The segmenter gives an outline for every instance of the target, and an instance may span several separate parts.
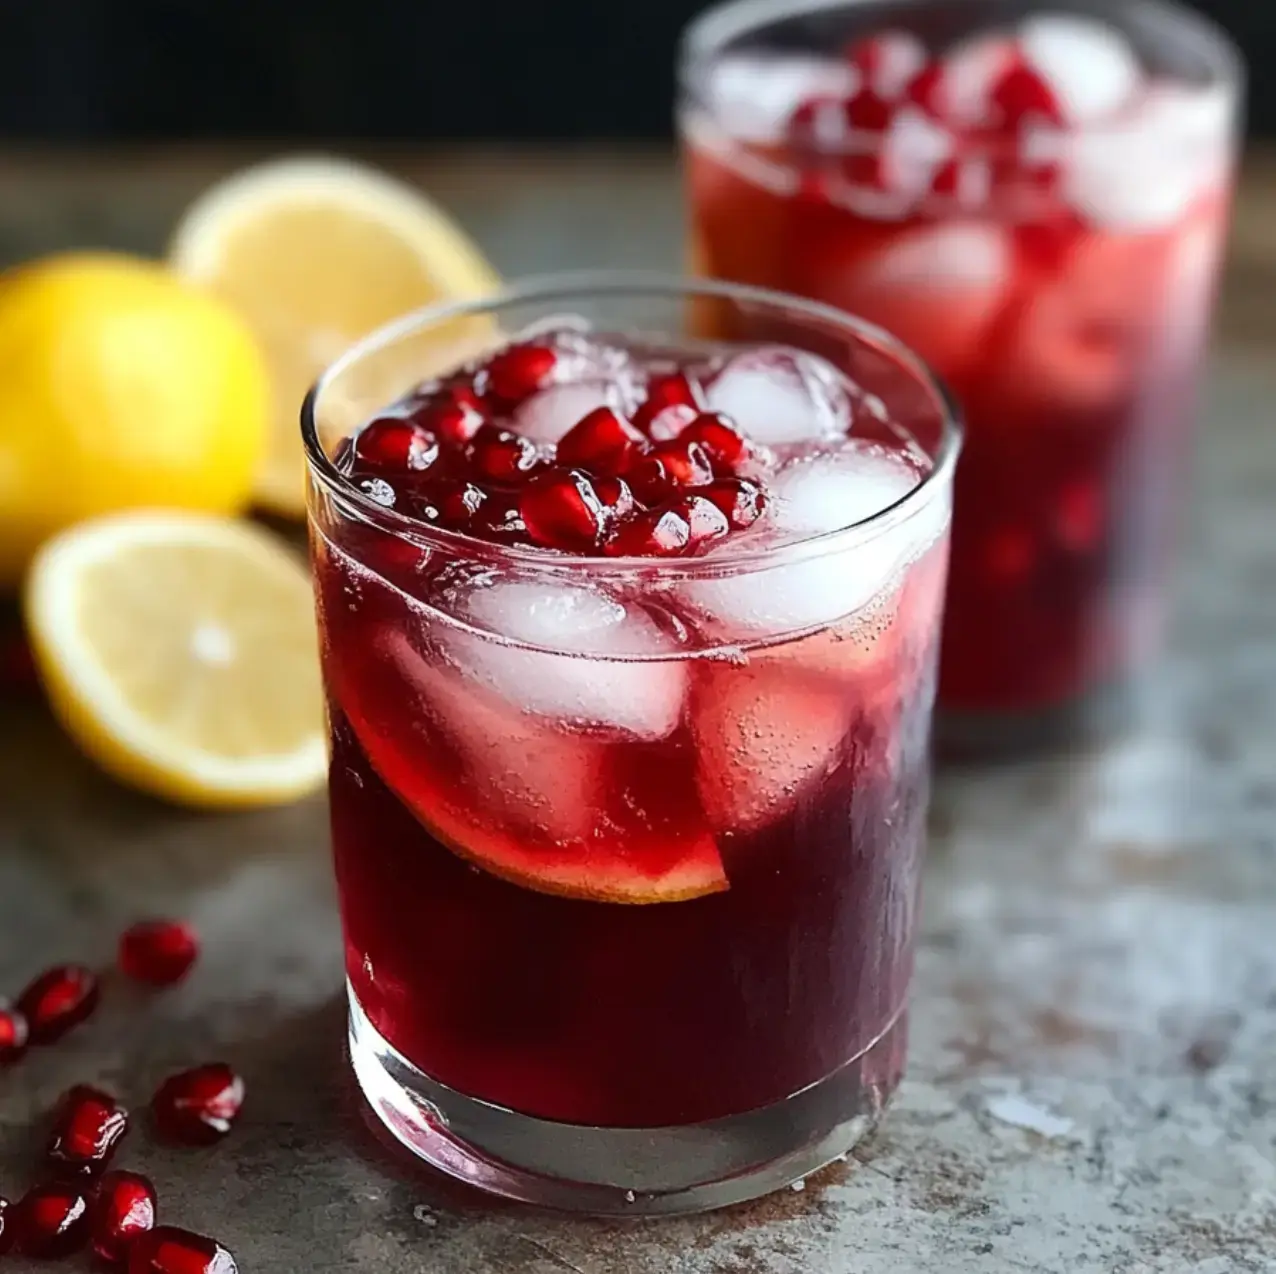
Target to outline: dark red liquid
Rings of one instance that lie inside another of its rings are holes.
[[[572,732],[473,690],[453,696],[440,633],[396,589],[370,575],[318,534],[315,553],[332,726],[331,805],[349,979],[374,1028],[424,1072],[459,1091],[526,1113],[557,1120],[614,1126],[678,1125],[761,1108],[832,1074],[872,1045],[901,1014],[910,971],[927,791],[927,738],[946,544],[939,544],[913,566],[876,619],[853,633],[827,631],[729,663],[684,656],[685,698],[677,728],[654,743]],[[699,892],[700,896],[638,905],[554,895],[525,884],[544,863],[566,864],[575,891]],[[775,731],[764,752],[771,770],[729,752],[733,720],[745,731]],[[510,743],[475,764],[475,731]],[[363,532],[361,555],[378,558]]]
[[[921,354],[948,382],[963,406],[968,435],[956,479],[951,581],[945,618],[940,702],[950,710],[1022,712],[1060,706],[1130,674],[1156,645],[1217,257],[1223,237],[1227,198],[1220,188],[1203,195],[1172,226],[1130,233],[1088,227],[1063,208],[1036,222],[1007,220],[997,208],[878,221],[827,199],[816,182],[794,190],[769,189],[710,149],[687,141],[687,160],[696,267],[705,274],[814,297],[881,324]],[[949,282],[955,265],[975,259],[994,241],[1006,252],[989,271],[996,284]],[[928,261],[935,232],[956,231],[943,260]],[[779,148],[767,160],[800,169],[801,160]],[[893,263],[914,252],[906,269]]]

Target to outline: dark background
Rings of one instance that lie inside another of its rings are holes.
[[[672,56],[678,32],[689,17],[706,6],[697,0],[297,0],[0,0],[0,138],[38,141],[167,140],[193,137],[391,141],[627,139],[663,138],[671,134]],[[1276,85],[1264,70],[1276,57],[1276,0],[1200,0],[1195,7],[1220,21],[1239,40],[1251,64],[1251,131],[1276,136]]]

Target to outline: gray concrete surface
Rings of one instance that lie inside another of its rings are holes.
[[[1219,360],[1198,473],[1196,511],[1171,652],[1155,679],[1146,722],[1122,741],[1077,755],[942,776],[915,993],[912,1070],[882,1129],[852,1157],[791,1192],[721,1214],[672,1222],[601,1224],[486,1203],[405,1166],[369,1133],[342,1067],[339,949],[322,801],[251,816],[210,817],[172,811],[114,787],[74,754],[37,706],[0,708],[0,991],[12,989],[53,959],[109,964],[115,934],[140,912],[185,913],[204,931],[207,954],[185,986],[154,996],[112,982],[99,1017],[61,1044],[0,1075],[0,1194],[20,1191],[29,1176],[44,1110],[71,1081],[101,1081],[140,1104],[166,1069],[219,1055],[236,1062],[248,1078],[249,1102],[235,1135],[211,1151],[165,1151],[135,1132],[119,1160],[158,1181],[163,1219],[219,1235],[249,1274],[931,1274],[1165,1274],[1276,1270],[1276,446],[1270,426],[1276,373],[1235,355]],[[676,261],[677,219],[668,170],[530,172],[502,178],[458,164],[440,183],[508,270],[606,262],[667,265]],[[81,222],[107,241],[149,246],[192,179],[161,171],[147,182],[124,173],[117,202],[89,203],[70,177],[45,180],[47,233],[73,237]],[[0,210],[0,249],[9,256],[37,241],[20,198]],[[0,166],[0,190],[27,190],[11,168]],[[0,1269],[42,1269],[11,1256]]]

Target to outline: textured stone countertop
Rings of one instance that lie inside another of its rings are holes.
[[[1146,723],[1119,743],[1077,755],[941,776],[915,993],[912,1069],[882,1129],[849,1160],[778,1196],[716,1216],[645,1223],[589,1222],[485,1203],[404,1166],[368,1132],[343,1070],[340,954],[321,799],[260,815],[213,817],[177,812],[115,788],[73,753],[37,705],[0,707],[0,989],[12,989],[54,959],[108,963],[118,929],[141,912],[190,915],[206,937],[206,955],[186,985],[155,998],[112,983],[99,1016],[63,1043],[0,1075],[0,1193],[23,1188],[45,1108],[70,1081],[103,1081],[139,1104],[170,1067],[223,1054],[245,1071],[251,1102],[236,1134],[212,1151],[174,1153],[135,1135],[120,1161],[154,1175],[166,1219],[220,1236],[251,1272],[390,1274],[964,1274],[1276,1270],[1276,439],[1271,428],[1276,370],[1265,357],[1274,244],[1261,171],[1242,200],[1235,274],[1210,401],[1172,649],[1156,679]],[[510,273],[577,264],[677,265],[679,225],[671,168],[656,157],[625,163],[599,158],[452,159],[406,164],[466,218]],[[79,241],[155,249],[177,208],[224,159],[186,156],[0,158],[0,259]]]

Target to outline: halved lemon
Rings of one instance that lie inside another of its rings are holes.
[[[180,274],[210,289],[237,309],[256,333],[272,367],[276,405],[272,446],[257,485],[257,501],[274,512],[297,517],[304,511],[304,479],[297,415],[304,395],[320,373],[351,344],[393,318],[430,303],[479,296],[499,287],[499,277],[470,238],[424,194],[371,168],[334,158],[291,158],[266,163],[228,177],[201,196],[182,218],[170,245],[169,261]],[[421,367],[419,379],[434,369]]]
[[[244,807],[277,803],[301,796],[322,784],[326,767],[323,708],[310,577],[300,559],[265,531],[246,523],[200,514],[142,511],[87,521],[45,543],[32,563],[23,608],[36,661],[55,713],[82,749],[116,778],[153,794],[197,807]]]

